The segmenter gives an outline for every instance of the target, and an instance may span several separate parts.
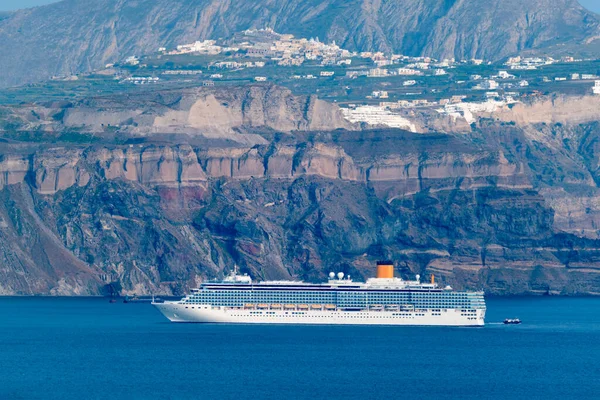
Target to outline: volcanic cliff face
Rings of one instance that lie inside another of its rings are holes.
[[[3,108],[5,116],[0,125],[8,126],[7,130],[19,132],[44,132],[48,134],[66,132],[76,132],[101,136],[127,135],[142,136],[157,134],[182,134],[217,139],[222,139],[249,144],[266,144],[265,139],[255,132],[273,131],[282,132],[346,129],[355,129],[351,123],[344,119],[337,106],[319,99],[315,96],[294,96],[288,89],[272,85],[249,85],[245,86],[209,88],[195,88],[179,90],[166,90],[132,95],[128,94],[84,99],[73,103],[54,103],[46,105],[35,104]]]
[[[102,292],[107,284],[118,281],[127,293],[180,293],[206,279],[220,276],[236,264],[256,278],[273,279],[294,277],[314,281],[324,279],[328,272],[341,270],[357,278],[372,276],[376,259],[396,259],[398,272],[405,277],[435,273],[443,283],[460,288],[483,288],[492,293],[597,293],[600,286],[600,244],[598,237],[600,222],[596,127],[539,127],[537,140],[515,127],[492,123],[470,136],[419,135],[396,130],[359,132],[345,131],[273,135],[266,144],[244,145],[144,144],[37,147],[3,143],[0,164],[0,293],[94,294]],[[568,148],[564,145],[566,136],[572,139]]]
[[[500,120],[510,122],[514,122],[522,126],[541,124],[566,124],[573,125],[589,123],[600,120],[600,97],[594,95],[588,96],[566,96],[557,95],[543,97],[529,104],[519,103],[510,108],[506,107],[492,114],[491,116]]]
[[[163,46],[173,46],[202,39],[227,37],[244,29],[271,27],[281,32],[333,41],[351,50],[372,51],[392,51],[401,54],[463,59],[478,58],[497,60],[520,51],[556,45],[570,46],[591,43],[598,35],[598,16],[582,8],[576,0],[442,0],[438,1],[416,0],[287,0],[283,1],[263,0],[198,0],[179,2],[164,0],[64,0],[58,3],[13,13],[0,21],[0,67],[3,71],[0,84],[4,86],[39,80],[53,76],[89,71],[131,55],[148,54]]]

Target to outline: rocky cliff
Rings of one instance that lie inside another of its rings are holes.
[[[491,114],[492,117],[508,122],[514,122],[522,126],[541,124],[565,124],[574,125],[588,123],[600,120],[600,96],[593,95],[583,96],[574,96],[554,95],[541,98],[529,104],[519,103],[510,108],[506,107]]]
[[[52,148],[8,142],[0,143],[0,197],[0,294],[94,294],[103,292],[110,282],[119,282],[126,292],[179,294],[203,280],[223,275],[236,263],[255,278],[272,279],[295,277],[312,281],[322,280],[330,270],[343,271],[357,278],[373,275],[375,259],[394,258],[402,276],[436,274],[442,282],[461,288],[483,288],[492,293],[558,293],[569,294],[600,293],[600,196],[598,172],[597,130],[593,126],[540,128],[535,138],[518,127],[492,123],[467,136],[414,134],[396,130],[355,132],[345,130],[270,136],[265,144],[133,144],[57,145]]]
[[[283,1],[261,0],[238,1],[218,0],[169,1],[165,0],[64,0],[58,3],[13,13],[0,21],[0,67],[3,72],[0,85],[6,86],[39,80],[55,75],[64,75],[93,70],[131,55],[148,54],[163,46],[173,46],[208,38],[227,37],[244,29],[271,27],[281,32],[333,41],[351,50],[381,50],[416,56],[423,55],[440,58],[455,57],[459,59],[480,58],[495,60],[526,50],[539,50],[551,46],[561,48],[591,45],[598,36],[599,19],[597,15],[583,9],[576,0],[377,0],[287,0]]]
[[[266,144],[265,138],[256,133],[268,131],[288,133],[298,131],[354,129],[353,125],[344,119],[337,106],[319,99],[315,96],[294,96],[289,89],[267,84],[230,87],[197,88],[155,91],[132,95],[128,94],[89,98],[70,103],[58,102],[47,104],[29,104],[0,108],[0,112],[4,117],[0,122],[0,128],[13,132],[43,132],[47,134],[58,134],[64,132],[75,132],[104,137],[125,135],[140,137],[159,134],[180,134],[252,144]]]

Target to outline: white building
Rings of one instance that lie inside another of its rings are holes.
[[[398,75],[409,76],[418,75],[422,75],[422,72],[419,71],[414,69],[408,68],[399,68],[397,69],[397,73]]]
[[[203,41],[197,41],[191,44],[178,45],[176,50],[173,54],[182,54],[195,53],[211,55],[215,55],[221,53],[222,49],[221,47],[216,45],[216,41],[212,40],[207,40]]]
[[[398,128],[408,130],[412,132],[416,132],[416,126],[407,119],[397,114],[392,113],[392,112],[384,107],[378,106],[360,106],[355,108],[341,108],[341,111],[345,119],[353,123],[366,123],[370,125],[381,126],[385,126],[393,128]]]
[[[378,68],[374,68],[369,70],[367,76],[370,77],[384,77],[388,76],[388,70],[386,69]]]
[[[134,76],[123,79],[123,82],[129,82],[138,85],[143,85],[147,84],[156,83],[160,80],[159,79],[158,77],[139,77]]]
[[[500,101],[489,99],[487,101],[480,103],[469,103],[463,102],[455,104],[448,104],[442,109],[436,110],[441,114],[450,116],[455,119],[458,118],[463,118],[469,123],[475,122],[478,114],[483,113],[492,113],[507,105],[508,101]]]
[[[388,59],[382,59],[378,60],[375,60],[375,64],[379,67],[388,66],[393,64],[392,60]]]
[[[167,70],[162,73],[164,75],[197,75],[202,74],[202,70]]]
[[[593,88],[592,86],[592,91],[594,95],[600,95],[600,80],[596,80],[594,86]]]
[[[371,96],[374,98],[385,99],[389,98],[389,95],[387,91],[373,91]]]
[[[134,56],[129,56],[131,57],[126,58],[125,63],[133,66],[138,65],[140,63],[138,58]]]
[[[424,70],[429,69],[430,65],[430,63],[426,62],[419,62],[415,63],[407,65],[408,68],[415,68]]]
[[[506,71],[499,71],[498,76],[498,78],[503,79],[511,79],[515,78],[515,76],[511,74],[510,74]]]
[[[480,86],[482,90],[494,90],[498,89],[499,85],[497,81],[490,79],[482,82]]]

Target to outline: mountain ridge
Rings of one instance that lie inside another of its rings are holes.
[[[16,85],[60,75],[87,72],[128,56],[146,54],[164,46],[172,46],[209,38],[227,37],[244,29],[270,27],[278,31],[302,37],[316,36],[326,41],[333,41],[350,50],[369,51],[376,50],[413,55],[424,55],[440,58],[481,58],[495,60],[526,50],[543,48],[557,43],[579,45],[600,35],[600,16],[585,9],[575,0],[539,0],[524,2],[516,0],[448,0],[432,2],[428,0],[321,0],[299,1],[250,0],[240,4],[231,1],[199,0],[180,2],[139,0],[135,1],[113,0],[65,0],[49,5],[15,12],[0,20],[0,50],[6,55],[0,62],[5,74],[0,80],[2,86]]]

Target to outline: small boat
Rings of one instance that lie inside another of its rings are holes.
[[[522,321],[520,319],[516,318],[517,319],[505,319],[503,323],[507,325],[516,325],[521,324]]]
[[[109,300],[109,303],[116,303],[117,301],[117,300],[113,298]]]
[[[124,298],[123,303],[148,303],[157,302],[161,300],[160,298],[141,298],[134,294],[132,297],[128,296],[128,295]]]

